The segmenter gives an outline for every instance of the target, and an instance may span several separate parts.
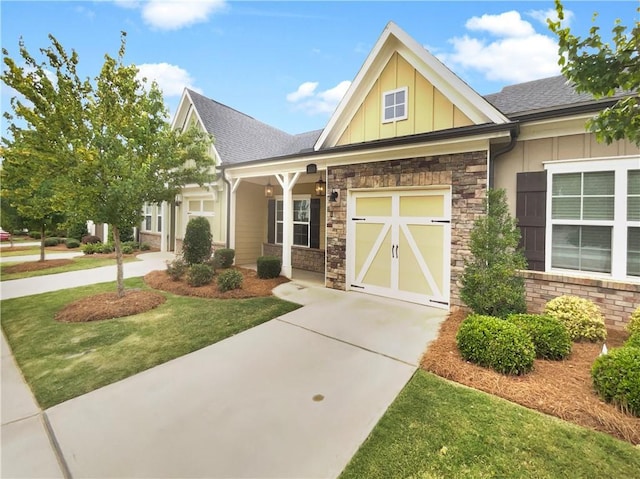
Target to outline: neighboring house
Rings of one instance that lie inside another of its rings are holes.
[[[295,267],[322,273],[328,288],[359,291],[448,309],[461,306],[459,278],[469,251],[469,236],[475,220],[484,214],[482,203],[487,187],[506,188],[512,214],[519,218],[530,271],[524,272],[531,310],[538,311],[547,299],[566,293],[589,297],[601,305],[611,326],[621,327],[640,302],[640,150],[626,140],[607,145],[600,144],[585,129],[585,121],[613,100],[598,101],[575,92],[561,76],[504,88],[500,93],[482,97],[396,25],[388,24],[324,130],[291,136],[190,90],[184,92],[172,126],[197,125],[212,134],[220,178],[209,189],[186,187],[175,204],[147,209],[141,235],[146,242],[155,236],[164,250],[179,250],[188,219],[193,216],[209,217],[216,246],[228,246],[236,250],[236,264],[252,264],[263,254],[282,255],[284,276],[292,277]]]

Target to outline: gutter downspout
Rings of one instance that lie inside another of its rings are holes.
[[[489,158],[489,169],[488,188],[493,188],[494,182],[495,161],[498,157],[511,151],[516,145],[517,141],[520,131],[520,127],[519,123],[515,123],[513,127],[510,130],[510,142],[505,146],[496,150],[491,150]]]
[[[226,177],[224,166],[217,167],[221,173],[223,181],[227,184],[226,193],[226,225],[225,246],[227,249],[230,248],[230,210],[231,188],[231,184]]]

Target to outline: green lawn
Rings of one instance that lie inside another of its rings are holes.
[[[35,255],[40,255],[40,246],[22,246],[16,243],[16,248],[4,247],[0,249],[0,257],[22,256]],[[80,251],[79,248],[61,250],[63,249],[57,249],[45,248],[45,258],[48,253],[61,252],[73,252]]]
[[[499,398],[449,382],[420,369],[388,410],[342,474],[340,479],[357,478],[412,478],[416,479],[453,478],[552,478],[640,478],[640,449],[602,433],[596,432],[532,411]]]
[[[39,270],[16,273],[4,273],[5,269],[9,266],[16,263],[9,262],[0,264],[0,281],[4,281],[53,274],[89,269],[105,266],[116,265],[115,258],[106,258],[98,256],[89,255],[70,258],[73,262],[66,265]],[[124,257],[124,264],[138,259],[134,257]]]
[[[2,301],[2,326],[19,365],[37,400],[44,409],[219,341],[295,309],[297,305],[271,297],[236,300],[216,300],[185,297],[166,294],[167,302],[150,312],[124,318],[90,323],[60,324],[53,319],[57,311],[70,302],[89,295],[115,290],[115,282]],[[146,288],[142,279],[126,279],[127,287]]]

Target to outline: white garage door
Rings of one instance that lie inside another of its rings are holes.
[[[348,238],[348,283],[351,289],[418,303],[447,308],[449,304],[451,213],[450,190],[400,190],[396,191],[365,191],[353,192],[350,196],[348,210],[349,221]]]

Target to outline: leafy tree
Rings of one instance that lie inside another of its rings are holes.
[[[93,81],[80,79],[77,73],[78,55],[74,50],[69,55],[59,42],[50,34],[51,47],[40,50],[45,59],[38,63],[20,42],[20,55],[26,68],[20,67],[3,48],[3,58],[6,68],[1,77],[2,81],[21,94],[25,101],[16,96],[12,100],[12,108],[17,122],[9,115],[11,139],[2,139],[8,152],[19,144],[29,155],[35,173],[50,178],[53,183],[53,204],[68,212],[110,225],[116,254],[118,294],[124,297],[123,268],[120,234],[121,228],[130,228],[140,223],[143,204],[170,200],[185,183],[204,184],[213,180],[211,172],[214,165],[210,152],[211,137],[194,127],[184,132],[172,130],[167,121],[167,112],[158,86],[137,78],[138,69],[133,65],[124,65],[126,35],[123,31],[117,58],[107,55],[99,75]]]
[[[595,133],[598,140],[609,144],[616,140],[625,138],[640,146],[640,98],[638,94],[640,87],[640,23],[637,18],[630,32],[617,19],[612,30],[612,46],[602,40],[598,26],[593,25],[587,38],[572,35],[569,27],[562,27],[561,23],[564,18],[564,9],[560,0],[555,0],[558,21],[548,20],[549,28],[558,37],[559,47],[559,63],[565,76],[574,83],[577,91],[592,94],[595,98],[600,99],[613,96],[621,91],[633,92],[633,95],[618,100],[614,105],[603,110],[588,122],[588,128]]]
[[[476,221],[470,236],[470,246],[471,258],[465,261],[465,267],[461,279],[461,298],[475,313],[500,317],[504,317],[512,313],[524,313],[526,309],[524,279],[516,274],[518,269],[526,269],[526,259],[518,248],[520,233],[508,210],[505,190],[501,189],[495,190],[489,189],[484,204],[487,214]]]

